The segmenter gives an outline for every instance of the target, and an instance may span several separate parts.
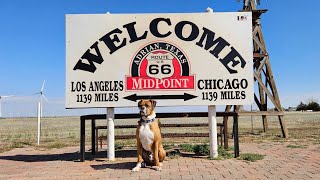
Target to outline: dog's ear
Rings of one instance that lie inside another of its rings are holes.
[[[138,103],[138,107],[140,107],[142,103],[142,101],[141,99]]]
[[[157,103],[155,100],[150,100],[152,107],[155,108]]]

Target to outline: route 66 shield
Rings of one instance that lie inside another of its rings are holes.
[[[153,52],[149,54],[146,58],[148,63],[146,71],[147,71],[146,74],[150,77],[160,79],[171,77],[174,73],[173,61],[174,57],[171,53],[163,51],[159,51],[157,52]]]

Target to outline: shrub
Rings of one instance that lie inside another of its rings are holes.
[[[299,105],[298,105],[296,110],[299,111],[311,110],[316,111],[320,111],[320,106],[316,101],[312,100],[311,100],[307,103],[309,104],[305,104],[301,102],[300,103]]]
[[[119,150],[123,149],[124,145],[125,144],[119,143],[115,143],[115,150]]]
[[[300,111],[307,110],[307,105],[301,102],[299,102],[301,103],[297,106],[296,111]]]
[[[193,149],[194,152],[197,153],[201,154],[202,155],[208,155],[210,154],[209,145],[207,144],[203,144],[201,145],[195,145]]]
[[[317,102],[313,101],[312,100],[309,104],[308,102],[307,108],[308,110],[319,111],[320,111],[320,106]]]
[[[181,144],[180,147],[183,151],[189,152],[193,152],[194,150],[194,145],[188,144]]]
[[[244,160],[254,162],[258,160],[262,160],[264,157],[264,155],[251,153],[244,153],[246,154],[241,154],[239,158],[240,160]]]
[[[183,151],[192,152],[206,156],[208,156],[210,155],[210,151],[209,144],[192,145],[190,144],[181,144],[180,147]],[[233,158],[233,153],[229,153],[231,152],[228,152],[233,150],[232,148],[228,149],[224,149],[224,147],[220,146],[218,148],[218,158],[214,158],[218,160],[227,159]]]

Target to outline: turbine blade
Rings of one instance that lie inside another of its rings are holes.
[[[43,84],[41,89],[41,93],[43,91],[45,83],[45,79],[43,82]]]
[[[3,98],[15,97],[13,96],[15,95],[9,95],[5,96],[0,96]]]
[[[48,100],[43,93],[42,96],[47,102]]]

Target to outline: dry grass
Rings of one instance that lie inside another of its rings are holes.
[[[239,122],[239,126],[240,142],[263,141],[294,141],[297,139],[311,141],[318,144],[320,143],[320,113],[312,112],[289,112],[291,113],[286,113],[285,118],[290,135],[290,139],[284,139],[280,137],[281,133],[278,117],[268,117],[269,131],[267,134],[263,133],[261,117],[252,117],[252,121],[250,116],[240,117]],[[41,148],[59,148],[69,146],[79,145],[80,137],[80,122],[79,117],[57,117],[53,118],[44,118],[41,120],[42,124],[41,139]],[[6,119],[0,119],[0,152],[7,151],[14,148],[29,146],[36,146],[37,136],[37,118],[8,118]],[[208,142],[208,138],[176,138],[174,139],[165,139],[163,144],[182,143],[204,143]],[[189,118],[171,119],[161,119],[161,123],[206,123],[208,118]],[[208,128],[162,128],[162,133],[173,132],[177,133],[196,132],[208,132]],[[137,124],[137,119],[130,119],[128,120],[115,120],[115,124]],[[118,134],[134,134],[136,129],[117,129],[115,133]],[[135,146],[135,140],[117,140],[119,143],[131,146]],[[86,125],[86,140],[90,142],[90,124],[89,121]],[[229,119],[229,132],[232,133],[232,119]],[[102,124],[106,125],[106,120],[100,120],[96,123],[102,126]],[[101,130],[99,134],[106,134],[106,130]],[[218,122],[222,122],[222,118],[218,118]]]

